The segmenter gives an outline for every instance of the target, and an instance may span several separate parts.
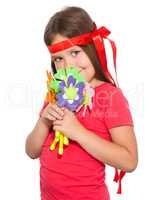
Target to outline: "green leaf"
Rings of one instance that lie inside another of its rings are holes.
[[[66,67],[66,72],[67,76],[72,75],[77,81],[78,82],[87,82],[85,80],[80,74],[76,68],[72,67],[68,67],[67,69]]]
[[[60,92],[59,91],[59,81],[55,80],[52,80],[50,84],[50,89],[53,89],[55,92],[56,93]]]
[[[56,74],[54,76],[55,79],[64,80],[66,80],[67,76],[66,78],[66,74],[65,69],[58,69]]]

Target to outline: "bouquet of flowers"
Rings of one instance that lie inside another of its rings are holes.
[[[48,89],[46,97],[46,101],[50,102],[55,103],[60,107],[65,107],[74,112],[78,112],[82,107],[84,107],[83,114],[84,116],[87,108],[92,109],[92,98],[94,95],[94,89],[90,87],[88,83],[81,75],[76,68],[72,67],[66,67],[68,68],[58,69],[56,74],[52,75],[53,74],[47,71],[47,78],[48,76],[47,85],[47,89]],[[57,142],[58,144],[59,142],[59,148],[58,152],[61,156],[63,153],[63,146],[65,145],[69,145],[69,140],[65,135],[65,134],[58,131],[55,131],[55,137],[51,145],[50,146],[50,150],[55,150]]]

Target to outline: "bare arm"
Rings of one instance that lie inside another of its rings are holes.
[[[48,119],[43,118],[39,118],[34,128],[31,133],[27,136],[25,148],[26,153],[30,158],[34,159],[39,157],[41,150],[42,145],[47,136],[48,136],[50,128],[50,123],[46,120]]]
[[[35,159],[39,157],[40,155],[41,149],[44,142],[48,135],[50,130],[52,127],[53,121],[57,119],[62,119],[63,115],[64,114],[62,109],[60,108],[55,104],[53,104],[49,103],[42,113],[41,116],[38,120],[34,128],[30,134],[27,137],[25,145],[25,149],[26,153],[30,158]]]
[[[86,129],[82,129],[80,133],[82,133],[77,135],[76,141],[90,154],[97,159],[107,164],[117,168],[122,169],[128,172],[132,171],[136,168],[138,160],[137,145],[133,127],[129,126],[123,126],[119,127],[113,128],[110,131],[112,138],[113,142],[110,142],[104,139],[90,131]]]

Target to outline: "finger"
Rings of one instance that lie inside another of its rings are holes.
[[[49,114],[47,114],[47,118],[52,121],[55,121],[57,119],[55,117]]]
[[[46,113],[42,115],[44,116],[41,116],[51,121],[53,121],[57,119],[53,116],[47,113]]]
[[[63,109],[58,106],[59,105],[54,104],[51,106],[53,110],[59,114],[59,115],[63,117],[64,115]]]
[[[56,120],[56,118],[52,116],[47,113],[43,113],[41,116],[42,118],[52,121]]]
[[[53,125],[56,125],[61,126],[63,122],[61,121],[63,120],[54,120],[53,123]]]
[[[67,108],[65,108],[64,111],[67,112],[72,112]]]
[[[49,113],[47,109],[43,111],[45,112],[42,113],[42,117],[44,117],[48,119],[54,121],[52,120],[56,120],[56,118],[53,114],[52,116],[52,113]]]
[[[65,107],[62,107],[61,110],[64,111],[65,109]]]
[[[73,112],[66,108],[65,107],[64,114],[68,114],[73,113]]]
[[[48,115],[49,114],[54,117],[60,120],[61,119],[63,119],[62,116],[59,115],[55,110],[51,109],[49,109],[48,111]]]
[[[59,126],[55,125],[53,127],[54,132],[55,131],[59,131],[60,130]]]

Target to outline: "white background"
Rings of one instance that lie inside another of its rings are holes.
[[[118,78],[120,86],[127,97],[130,105],[133,116],[139,151],[139,163],[137,169],[132,173],[127,174],[123,181],[123,196],[116,195],[117,185],[112,181],[114,174],[114,169],[107,166],[107,182],[112,200],[120,199],[129,200],[133,200],[148,199],[148,191],[147,187],[148,183],[148,148],[149,144],[148,139],[148,122],[145,115],[147,115],[145,105],[149,96],[147,87],[149,67],[148,57],[149,59],[148,41],[149,31],[147,17],[148,8],[147,1],[141,0],[110,1],[106,0],[102,1],[98,0],[90,1],[67,0],[47,1],[49,0],[40,1],[30,0],[22,1],[17,0],[11,1],[6,0],[0,3],[0,199],[6,200],[10,199],[19,200],[40,200],[39,179],[39,160],[30,160],[25,153],[25,139],[34,126],[38,118],[38,114],[44,99],[46,88],[46,70],[50,68],[50,56],[43,40],[44,29],[50,17],[57,11],[65,6],[79,6],[86,9],[99,27],[103,25],[112,31],[111,38],[116,42],[118,50],[117,64]]]

